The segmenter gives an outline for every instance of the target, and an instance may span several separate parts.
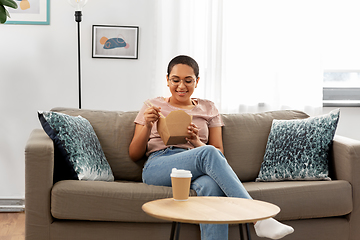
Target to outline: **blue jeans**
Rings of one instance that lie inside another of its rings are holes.
[[[143,169],[143,182],[150,185],[171,186],[171,180],[170,175],[172,168],[190,170],[192,174],[192,178],[191,189],[195,190],[198,196],[225,196],[252,199],[237,176],[228,163],[222,152],[210,145],[208,145],[189,150],[178,148],[170,147],[166,149],[155,152],[150,155]],[[228,239],[228,224],[200,224],[201,236],[201,240],[219,240]]]

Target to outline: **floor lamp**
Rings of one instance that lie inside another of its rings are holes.
[[[80,43],[80,23],[82,20],[82,8],[84,7],[88,0],[68,0],[69,4],[75,8],[75,21],[77,22],[77,26],[78,44],[78,80],[79,100],[79,109],[81,109],[81,66]]]

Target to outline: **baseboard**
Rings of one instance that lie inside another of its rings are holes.
[[[23,199],[0,199],[0,212],[24,212],[25,210],[25,200]]]

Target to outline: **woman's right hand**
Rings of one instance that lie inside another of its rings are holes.
[[[161,114],[159,114],[161,110],[160,109],[162,108],[153,106],[148,108],[147,108],[144,113],[145,125],[149,128],[151,129],[154,123],[159,119],[160,115]]]
[[[129,154],[130,158],[134,161],[137,161],[141,159],[144,155],[146,153],[148,140],[154,123],[159,119],[160,115],[160,107],[150,106],[152,107],[147,108],[144,112],[145,125],[136,124],[134,135],[129,147]]]
[[[146,152],[148,140],[151,133],[152,127],[155,122],[159,119],[160,115],[160,108],[158,107],[153,106],[148,108],[144,111],[144,113],[145,125],[136,124],[134,135],[129,147],[129,154],[130,158],[134,161],[141,159]]]

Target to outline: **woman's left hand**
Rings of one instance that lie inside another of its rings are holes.
[[[190,135],[186,140],[190,142],[195,148],[198,147],[205,145],[204,143],[200,141],[199,134],[199,130],[197,126],[193,123],[191,123],[188,127],[188,134]]]

